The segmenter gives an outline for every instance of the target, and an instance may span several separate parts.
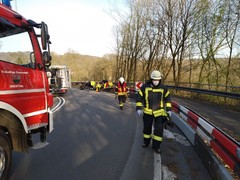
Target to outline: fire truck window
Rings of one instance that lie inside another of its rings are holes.
[[[35,68],[35,59],[31,42],[29,35],[27,32],[21,32],[23,33],[18,33],[16,34],[12,33],[8,36],[0,36],[0,60],[2,61],[6,61],[10,63],[18,64],[29,68]],[[1,31],[0,35],[2,33]]]

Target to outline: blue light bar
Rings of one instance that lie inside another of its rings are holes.
[[[11,8],[11,4],[10,1],[12,0],[2,0],[2,4],[4,4],[6,6]]]

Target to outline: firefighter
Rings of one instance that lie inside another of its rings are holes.
[[[120,77],[120,78],[116,87],[116,88],[115,92],[118,98],[119,102],[119,106],[122,111],[123,109],[124,104],[126,101],[127,93],[127,89],[125,81],[123,77]]]
[[[96,88],[96,92],[100,92],[101,86],[102,85],[98,82],[97,81]]]
[[[167,119],[167,123],[170,127],[174,125],[170,118],[171,114],[171,102],[170,93],[168,89],[161,82],[162,76],[160,71],[154,70],[151,74],[150,80],[140,88],[137,95],[136,102],[136,112],[138,116],[143,117],[143,142],[142,147],[148,147],[152,139],[152,148],[156,153],[160,153],[160,147],[163,137],[163,131],[165,122]],[[154,129],[152,135],[152,127],[154,121]]]
[[[90,81],[90,85],[89,90],[95,90],[96,88],[96,82],[94,81]]]
[[[111,80],[108,84],[109,87],[113,87],[113,82]]]
[[[109,86],[108,81],[104,81],[103,84],[104,82],[104,88],[108,88]]]

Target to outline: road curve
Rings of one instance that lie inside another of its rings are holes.
[[[13,164],[10,176],[10,180],[16,180],[20,179],[29,180],[50,180],[54,179],[63,180],[77,180],[82,179],[86,180],[99,179],[110,180],[114,179],[127,180],[131,179],[144,180],[157,179],[154,177],[162,177],[162,180],[176,177],[180,179],[199,179],[211,180],[211,177],[193,148],[177,127],[165,130],[164,139],[162,144],[161,165],[161,169],[156,168],[155,164],[156,156],[151,147],[145,148],[141,148],[142,140],[142,121],[135,118],[135,103],[128,99],[123,111],[119,110],[118,103],[113,94],[101,92],[99,93],[92,91],[82,91],[78,89],[72,89],[64,96],[65,102],[63,107],[54,113],[54,130],[48,137],[49,145],[42,149],[36,150],[32,150],[27,154],[13,152]]]

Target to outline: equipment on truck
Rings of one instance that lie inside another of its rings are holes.
[[[44,22],[38,23],[26,19],[21,15],[11,9],[11,6],[7,6],[4,4],[0,4],[0,85],[0,180],[7,179],[11,168],[12,155],[12,151],[27,152],[30,147],[35,149],[43,147],[47,145],[46,137],[53,129],[53,115],[50,108],[53,106],[53,97],[49,90],[48,79],[46,73],[46,69],[51,65],[50,46],[50,38],[47,26]],[[39,135],[39,140],[33,138],[33,134]],[[41,50],[40,47],[39,42],[41,42]]]
[[[71,86],[71,80],[70,69],[63,65],[55,65],[50,67],[48,73],[47,71],[48,76],[48,80],[50,88],[50,91],[53,93],[66,93]]]

